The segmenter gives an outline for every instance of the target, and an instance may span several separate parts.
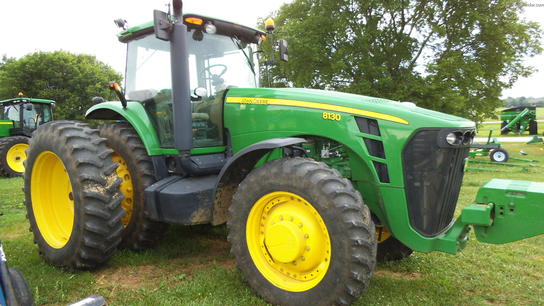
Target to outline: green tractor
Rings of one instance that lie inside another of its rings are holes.
[[[17,176],[21,176],[24,172],[24,162],[26,158],[26,150],[29,146],[29,140],[32,134],[40,125],[53,120],[52,107],[55,102],[51,100],[29,98],[23,97],[21,93],[18,98],[14,98],[0,101],[0,176],[10,177]]]
[[[414,251],[424,252],[439,251],[455,254],[465,246],[472,225],[480,241],[503,243],[542,234],[544,184],[495,179],[482,188],[475,203],[465,208],[458,220],[453,218],[462,182],[464,165],[475,133],[475,124],[469,120],[420,108],[413,104],[323,90],[258,88],[257,47],[267,33],[223,20],[192,14],[182,14],[181,0],[173,0],[173,16],[156,10],[153,22],[127,29],[120,33],[119,39],[128,45],[125,93],[115,84],[110,84],[121,100],[96,104],[87,111],[86,118],[112,121],[94,129],[82,122],[55,121],[42,126],[35,133],[29,150],[25,175],[25,192],[29,221],[40,253],[47,262],[62,267],[92,269],[106,262],[119,246],[140,251],[160,241],[167,224],[227,224],[232,253],[244,278],[257,293],[272,304],[293,305],[351,304],[368,288],[377,260],[396,260],[407,257]]]
[[[523,133],[528,130],[530,135],[538,135],[538,124],[536,120],[536,106],[531,106],[527,107],[522,105],[521,107],[517,107],[506,109],[501,112],[500,120],[502,121],[501,126],[501,134],[505,135],[511,132],[518,134],[518,135]]]

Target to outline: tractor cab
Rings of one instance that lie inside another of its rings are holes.
[[[53,119],[51,106],[56,102],[50,100],[19,97],[0,101],[0,137],[15,136],[21,135],[30,137],[31,133],[40,125],[50,121]]]
[[[22,97],[22,92],[19,97],[0,101],[0,176],[10,177],[23,175],[24,169],[24,163],[26,156],[25,152],[28,147],[29,139],[34,131],[41,125],[52,120],[53,120],[52,107],[55,102],[52,100],[38,99]]]
[[[187,28],[186,43],[188,55],[189,84],[190,88],[193,138],[193,148],[224,146],[223,131],[223,100],[228,88],[257,88],[259,80],[256,53],[258,44],[264,36],[263,32],[224,21],[187,13],[182,19]],[[138,27],[132,28],[120,33],[120,40],[128,43],[125,91],[127,100],[141,102],[152,121],[159,138],[161,147],[174,147],[172,90],[171,51],[170,42],[157,38],[153,30],[153,25],[151,23]]]

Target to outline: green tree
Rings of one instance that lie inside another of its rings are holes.
[[[541,53],[541,31],[536,23],[520,20],[523,2],[519,0],[478,0],[472,1],[444,0],[295,0],[282,6],[273,16],[277,25],[277,38],[288,40],[290,61],[277,65],[271,69],[275,86],[288,86],[330,89],[403,101],[411,101],[421,106],[478,120],[492,115],[495,108],[502,105],[500,98],[502,89],[511,87],[518,78],[531,74],[534,69],[523,64],[523,58]]]
[[[58,106],[54,109],[55,119],[82,119],[87,108],[92,105],[91,99],[95,96],[101,96],[107,99],[115,99],[115,95],[106,87],[109,81],[120,81],[123,77],[107,65],[97,60],[94,56],[81,54],[78,55],[63,51],[54,52],[39,52],[27,55],[17,60],[6,60],[4,64],[0,66],[0,99],[16,97],[18,92],[23,92],[25,96],[55,100]]]
[[[8,56],[4,54],[0,59],[0,71],[4,65],[15,60],[14,58],[6,57]]]

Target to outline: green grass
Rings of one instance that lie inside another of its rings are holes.
[[[263,301],[255,295],[243,281],[230,255],[224,227],[195,226],[191,227],[172,227],[158,247],[143,253],[119,251],[107,265],[97,271],[75,271],[56,268],[47,265],[40,257],[29,233],[23,204],[22,178],[0,179],[0,211],[4,214],[0,219],[0,238],[4,243],[9,263],[23,271],[32,288],[37,304],[64,305],[90,295],[102,295],[112,305],[265,305]],[[424,304],[475,305],[500,304],[523,305],[544,304],[544,235],[505,245],[489,245],[477,242],[473,235],[466,249],[456,256],[440,253],[416,253],[405,260],[379,265],[368,289],[356,305],[419,305]],[[481,165],[476,167],[488,167],[490,171],[466,172],[457,212],[472,202],[479,187],[493,177],[525,180],[544,181],[543,171],[538,168],[528,169]],[[513,157],[523,157],[518,153],[522,149],[530,154],[524,158],[538,159],[544,166],[544,145],[504,144]],[[510,172],[496,172],[503,169]]]

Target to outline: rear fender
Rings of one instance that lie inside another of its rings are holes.
[[[160,147],[160,143],[153,125],[142,104],[138,102],[128,102],[127,108],[123,108],[120,102],[104,102],[93,106],[85,114],[86,119],[113,120],[121,120],[126,121],[132,125],[140,137],[146,148],[148,155],[159,155],[164,152]]]

